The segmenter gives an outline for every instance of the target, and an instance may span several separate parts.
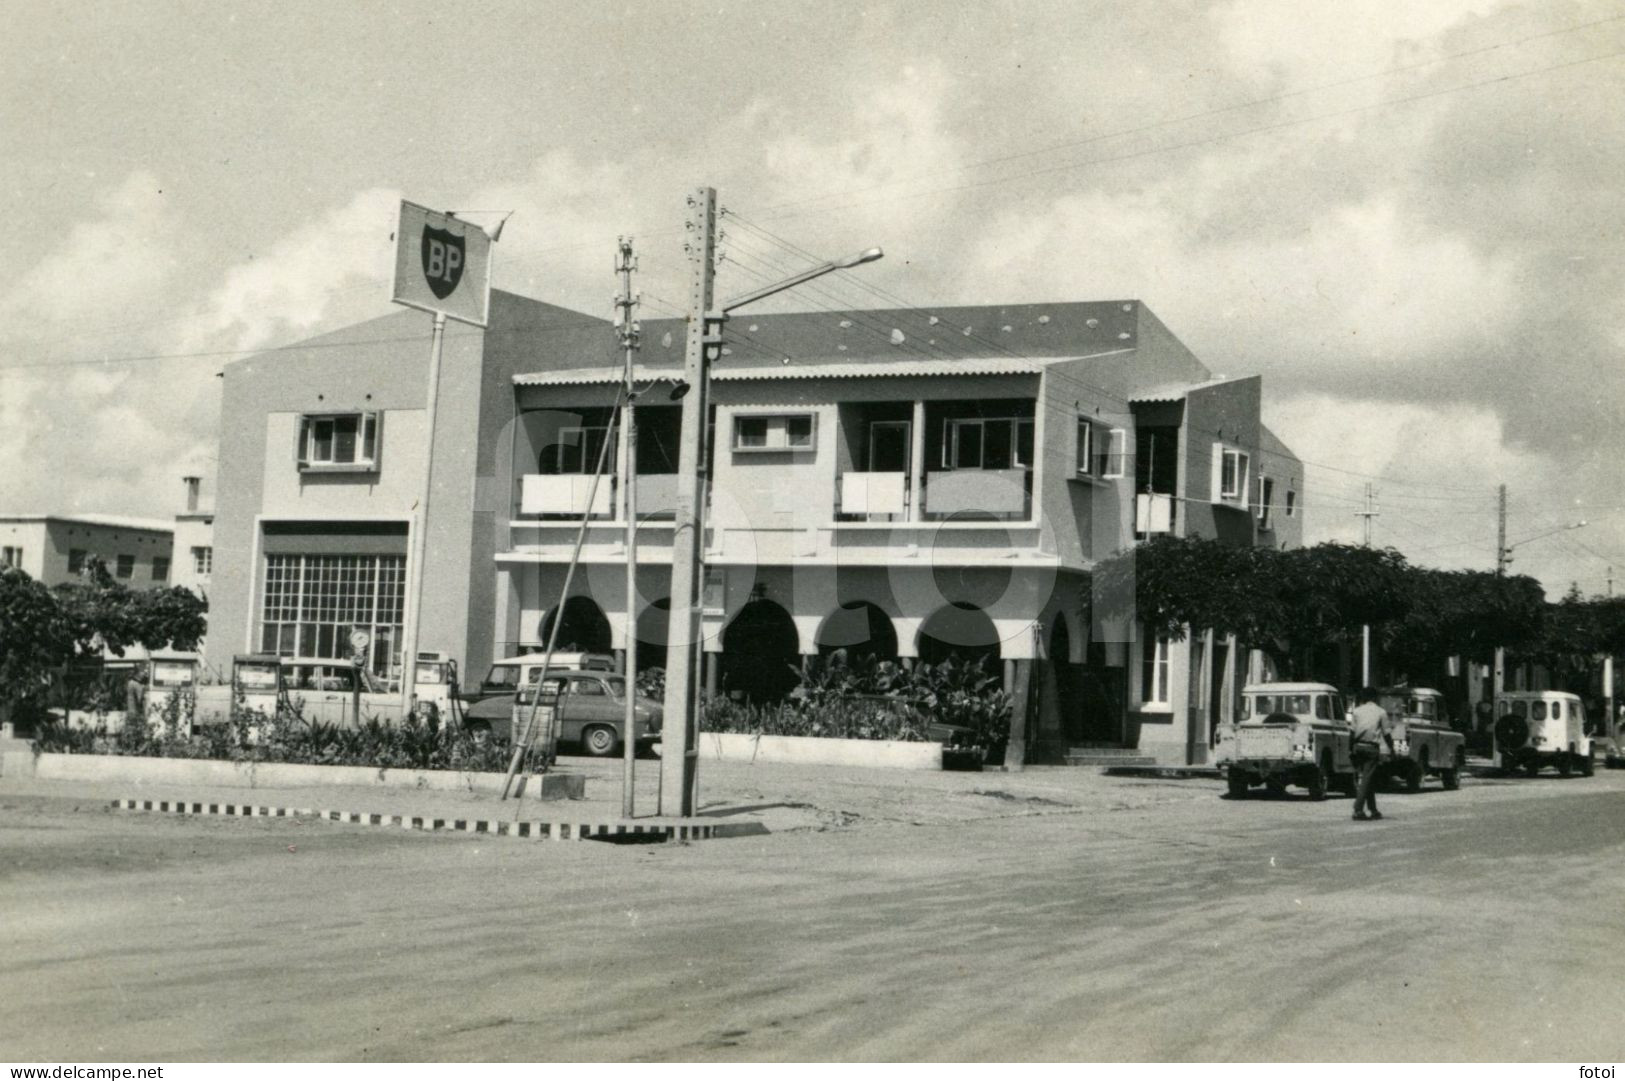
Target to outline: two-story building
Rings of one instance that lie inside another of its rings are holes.
[[[1145,640],[1132,623],[1096,619],[1087,573],[1102,559],[1157,531],[1219,537],[1235,543],[1293,545],[1301,539],[1302,466],[1260,422],[1260,379],[1216,379],[1140,302],[1106,302],[736,316],[712,371],[707,448],[702,680],[711,693],[771,697],[789,691],[804,660],[836,649],[906,662],[975,657],[1012,684],[1020,667],[1036,665],[1040,743],[1053,752],[1080,743],[1135,748],[1166,762],[1200,761],[1245,669],[1225,642],[1198,634],[1179,642]],[[543,642],[557,617],[564,646],[620,652],[637,636],[640,666],[664,663],[680,407],[670,393],[681,374],[682,322],[644,322],[635,402],[636,462],[616,413],[621,358],[608,322],[508,294],[494,293],[490,327],[448,329],[434,446],[425,441],[427,316],[404,311],[226,368],[209,650],[215,665],[246,649],[341,657],[355,629],[366,630],[370,665],[382,676],[398,672],[412,530],[427,530],[421,648],[450,651],[469,671]],[[626,597],[624,562],[627,487],[637,477],[638,597]],[[568,600],[558,598],[579,533],[582,553]],[[433,485],[426,521],[417,504],[426,469]]]
[[[78,580],[91,556],[100,558],[118,583],[140,589],[171,584],[174,527],[166,520],[94,513],[67,514],[0,514],[0,565],[16,566],[49,587]]]

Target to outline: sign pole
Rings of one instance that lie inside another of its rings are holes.
[[[446,316],[438,311],[434,316],[433,331],[428,372],[426,411],[426,431],[423,482],[412,530],[412,548],[409,567],[409,613],[402,650],[401,685],[403,722],[411,712],[415,690],[416,656],[421,621],[428,514],[432,488],[437,407]]]

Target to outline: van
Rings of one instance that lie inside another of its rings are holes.
[[[1509,773],[1521,768],[1530,776],[1535,776],[1543,767],[1552,766],[1564,777],[1576,771],[1590,777],[1594,770],[1591,736],[1587,733],[1584,704],[1576,694],[1557,691],[1531,691],[1527,692],[1505,692],[1496,696],[1493,752],[1502,769]]]

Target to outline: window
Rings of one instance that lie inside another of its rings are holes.
[[[1212,502],[1224,503],[1243,508],[1248,504],[1250,478],[1249,473],[1250,459],[1246,452],[1216,442],[1213,446],[1213,491]]]
[[[168,557],[154,556],[152,570],[152,579],[156,582],[168,581],[171,561]]]
[[[301,469],[367,471],[376,470],[378,458],[378,436],[380,414],[373,412],[327,415],[308,415],[301,418],[297,451],[298,464]]]
[[[1271,522],[1273,494],[1273,480],[1261,474],[1258,480],[1258,493],[1256,513],[1259,530],[1270,530],[1272,526]]]
[[[198,576],[206,576],[212,573],[212,546],[193,546],[191,550],[194,572]]]
[[[1101,458],[1102,464],[1099,476],[1108,479],[1119,478],[1125,476],[1126,466],[1127,432],[1121,428],[1114,428],[1106,432],[1105,446]]]
[[[135,556],[130,554],[119,554],[116,561],[116,577],[126,579],[132,577],[135,563]]]
[[[569,686],[569,693],[573,695],[596,696],[600,697],[605,696],[606,692],[603,684],[596,680],[592,679],[577,678],[571,680]]]
[[[1126,466],[1126,430],[1119,428],[1100,430],[1092,420],[1079,417],[1077,427],[1076,454],[1076,470],[1078,475],[1107,479],[1123,477]]]
[[[1332,704],[1329,696],[1323,694],[1315,696],[1315,718],[1323,720],[1333,720],[1332,709]]]
[[[948,420],[943,445],[943,467],[950,469],[991,469],[1030,468],[1033,460],[1034,446],[1034,421],[1029,418],[965,418]]]
[[[19,547],[6,546],[0,548],[0,566],[21,568],[23,559],[23,550]]]
[[[597,472],[599,461],[603,456],[605,473],[612,473],[616,468],[617,448],[612,445],[604,457],[605,441],[610,437],[610,426],[574,426],[561,428],[558,435],[558,442],[544,452],[551,460],[540,463],[542,472],[557,475],[590,475]]]
[[[88,554],[86,550],[80,549],[69,549],[68,567],[69,573],[76,574],[83,573]]]
[[[1143,705],[1167,706],[1170,701],[1170,660],[1171,642],[1167,637],[1159,635],[1150,641],[1142,641],[1141,686],[1141,700]]]
[[[495,664],[491,668],[482,686],[481,690],[491,692],[512,691],[518,687],[518,666],[510,664]]]
[[[263,652],[308,657],[349,658],[353,652],[349,636],[358,629],[369,636],[370,670],[377,676],[393,678],[401,640],[405,586],[405,558],[401,556],[277,555],[266,555],[264,589],[261,610],[261,647]]]
[[[810,451],[816,448],[816,415],[809,413],[734,416],[732,448],[737,451]]]
[[[1296,492],[1290,489],[1286,492],[1285,510],[1287,517],[1294,517],[1296,509]]]

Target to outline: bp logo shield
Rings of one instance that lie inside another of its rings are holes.
[[[465,261],[465,238],[425,224],[422,231],[421,252],[422,267],[426,283],[436,298],[444,299],[455,291],[462,278]]]

